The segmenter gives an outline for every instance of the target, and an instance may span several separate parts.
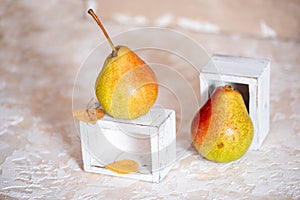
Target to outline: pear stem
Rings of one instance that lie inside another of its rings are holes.
[[[228,91],[233,90],[234,90],[234,87],[230,85],[226,85],[225,84],[224,89]]]
[[[114,55],[116,51],[117,53],[117,51],[111,39],[108,34],[103,25],[97,16],[94,12],[93,9],[89,9],[88,11],[88,15],[89,13],[97,23],[104,34],[111,47],[113,51],[113,53]]]

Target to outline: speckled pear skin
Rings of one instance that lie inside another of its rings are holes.
[[[156,76],[150,67],[136,54],[126,46],[117,46],[115,55],[111,54],[107,57],[100,73],[99,74],[95,83],[95,91],[98,101],[106,112],[113,117],[124,119],[134,119],[147,113],[155,102],[158,94],[158,86]]]
[[[252,142],[254,131],[253,125],[248,113],[243,99],[239,91],[229,85],[216,88],[210,98],[195,116],[192,122],[191,131],[193,139],[193,144],[200,154],[207,159],[217,162],[230,162],[238,159],[246,153]]]

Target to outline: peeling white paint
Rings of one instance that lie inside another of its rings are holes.
[[[262,20],[261,22],[260,20],[261,33],[263,37],[269,37],[273,38],[277,36],[277,35],[276,31],[265,23],[266,22]]]
[[[180,27],[194,31],[200,32],[217,33],[219,32],[219,27],[216,25],[212,23],[208,22],[200,22],[193,19],[185,18],[186,17],[182,17],[177,20],[177,23]]]
[[[114,18],[118,23],[122,24],[131,25],[142,26],[147,25],[148,21],[149,20],[145,17],[141,15],[139,15],[132,17],[124,14],[118,13],[117,12],[114,16]]]
[[[170,25],[173,19],[174,18],[172,14],[168,13],[163,15],[162,16],[155,20],[154,25],[161,27],[165,27],[169,25],[169,23]]]

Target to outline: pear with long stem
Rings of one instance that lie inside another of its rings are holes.
[[[94,13],[93,9],[89,9],[88,12],[93,18],[96,22],[102,31],[110,45],[114,53],[115,51],[116,53],[116,49],[112,41],[103,25],[95,13]]]
[[[113,117],[124,119],[134,119],[147,113],[155,103],[158,93],[158,83],[154,72],[138,55],[126,46],[115,46],[106,31],[103,25],[91,8],[87,11],[95,20],[104,34],[112,49],[112,53],[107,57],[97,78],[95,84],[95,93],[98,100],[101,105],[106,112]]]

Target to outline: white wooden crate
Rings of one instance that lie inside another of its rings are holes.
[[[266,59],[259,59],[240,57],[217,55],[212,55],[210,62],[200,71],[200,84],[201,102],[202,106],[207,100],[209,96],[217,86],[228,84],[232,85],[241,92],[250,116],[254,126],[254,136],[253,141],[250,147],[250,150],[259,150],[269,131],[269,107],[270,85],[270,61]]]
[[[146,115],[134,120],[124,120],[113,118],[107,115],[94,125],[89,123],[80,122],[80,127],[82,152],[84,167],[84,171],[135,179],[154,182],[160,182],[167,174],[176,160],[176,130],[175,111],[167,109],[156,108],[152,108],[147,115]],[[139,172],[134,172],[127,174],[119,174],[105,168],[104,165],[120,160],[124,160],[125,159],[133,160],[139,164]]]

